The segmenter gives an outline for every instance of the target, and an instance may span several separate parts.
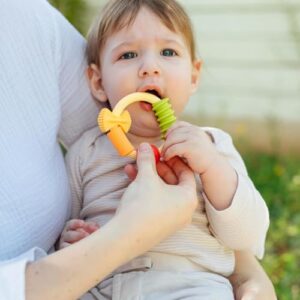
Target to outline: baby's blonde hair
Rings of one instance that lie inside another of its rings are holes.
[[[134,21],[138,13],[143,6],[148,9],[153,13],[161,20],[166,27],[172,31],[181,33],[184,38],[186,43],[189,48],[192,62],[196,59],[195,41],[191,21],[187,14],[181,5],[174,0],[110,0],[104,7],[102,11],[91,27],[87,37],[87,46],[86,53],[88,64],[95,64],[100,66],[100,53],[102,48],[105,44],[109,36],[127,26],[131,25]]]

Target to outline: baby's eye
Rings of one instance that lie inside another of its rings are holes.
[[[133,52],[126,52],[122,54],[119,59],[123,60],[122,59],[126,60],[128,59],[132,59],[136,57],[137,57],[137,53]]]
[[[161,55],[166,56],[177,56],[177,54],[175,50],[171,49],[165,49],[161,51]]]

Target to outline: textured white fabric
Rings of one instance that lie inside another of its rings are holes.
[[[46,0],[2,0],[0,12],[0,218],[1,222],[0,231],[0,261],[16,257],[34,247],[39,247],[47,252],[51,247],[60,233],[69,214],[70,196],[63,158],[57,139],[59,137],[67,147],[84,131],[96,124],[96,117],[98,110],[90,95],[84,74],[86,66],[84,56],[85,41],[60,13],[53,9]],[[12,281],[14,291],[18,289],[16,282]],[[12,272],[18,273],[17,269],[13,266]],[[18,276],[24,274],[21,267]],[[1,280],[0,289],[4,288]],[[0,299],[12,299],[8,297]],[[13,296],[13,300],[19,299]]]
[[[222,211],[215,210],[203,196],[201,183],[197,175],[199,203],[190,225],[172,235],[150,251],[184,256],[204,269],[209,271],[227,276],[232,273],[234,266],[234,257],[233,250],[249,250],[258,257],[263,257],[265,238],[269,222],[268,210],[264,201],[249,178],[243,162],[239,154],[234,147],[230,136],[221,130],[213,128],[203,128],[210,132],[214,139],[217,150],[228,160],[235,169],[238,175],[238,186],[230,207]],[[85,133],[70,149],[66,158],[67,168],[71,182],[72,204],[72,216],[94,221],[101,225],[105,224],[113,215],[125,190],[130,182],[123,170],[127,163],[132,162],[131,158],[120,157],[106,136],[101,134],[98,128],[93,128]]]
[[[0,262],[0,280],[1,284],[0,291],[0,300],[18,300],[25,299],[25,285],[24,276],[25,270],[27,263],[31,262],[40,258],[46,255],[46,254],[42,249],[38,248],[33,248],[28,251],[17,257],[6,261]]]

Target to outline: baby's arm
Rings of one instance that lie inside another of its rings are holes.
[[[271,300],[275,300],[277,299],[273,285],[270,279],[267,275],[262,267],[251,253],[242,251],[235,251],[235,266],[234,273],[229,277],[230,281],[233,286],[234,290],[235,298],[237,300],[249,299],[250,300],[264,300],[266,299]]]
[[[230,206],[237,187],[238,181],[237,173],[224,156],[220,154],[213,142],[211,136],[199,127],[186,122],[178,122],[172,126],[168,132],[165,144],[162,151],[162,154],[165,160],[169,160],[171,157],[178,156],[185,158],[188,164],[193,171],[200,175],[204,191],[212,206],[218,210],[224,210]]]
[[[177,155],[185,158],[193,171],[199,174],[203,185],[204,195],[206,206],[206,210],[210,223],[211,230],[214,234],[223,244],[232,249],[239,250],[249,250],[260,258],[263,254],[265,237],[269,223],[269,217],[267,208],[264,201],[248,176],[243,162],[239,154],[234,147],[230,136],[224,132],[220,130],[212,128],[200,128],[185,122],[178,122],[169,130],[165,145],[162,151],[163,158],[167,160],[171,157]]]

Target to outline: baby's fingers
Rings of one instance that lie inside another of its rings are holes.
[[[180,143],[169,146],[165,151],[163,157],[165,161],[167,161],[176,156],[183,158],[185,158],[187,149],[187,147],[186,143]]]
[[[65,231],[74,230],[74,231],[80,228],[84,227],[85,223],[85,221],[84,220],[76,219],[72,219],[68,221],[65,226]]]
[[[127,164],[124,168],[124,170],[129,179],[132,181],[136,178],[137,173],[137,169],[135,165],[131,164]]]
[[[192,131],[191,129],[192,127],[190,126],[188,127],[180,127],[176,129],[175,129],[167,135],[166,140],[163,145],[161,152],[161,156],[164,157],[165,153],[168,149],[170,147],[176,144],[191,142],[189,141],[194,139],[193,129]]]
[[[178,144],[185,143],[186,141],[186,136],[182,134],[174,132],[173,134],[168,137],[163,145],[161,152],[161,156],[164,160],[165,158],[165,154],[169,148],[173,146]]]
[[[169,128],[167,132],[167,136],[169,135],[174,131],[178,130],[180,128],[184,128],[192,126],[193,125],[189,123],[184,121],[178,121],[176,122]]]
[[[86,222],[85,222],[84,226],[81,228],[84,230],[88,233],[90,234],[94,232],[100,228],[100,227],[97,223],[90,221]]]
[[[75,231],[71,230],[65,232],[62,237],[62,243],[67,243],[71,244],[76,242],[88,236],[90,234],[83,230],[79,230]]]

